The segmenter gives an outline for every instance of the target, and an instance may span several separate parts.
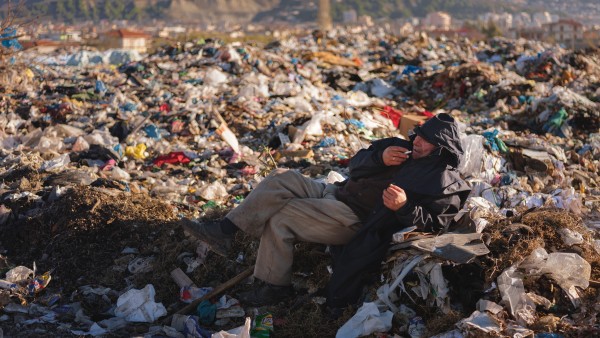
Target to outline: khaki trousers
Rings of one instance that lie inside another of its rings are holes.
[[[273,285],[291,285],[294,242],[301,241],[330,245],[338,245],[347,243],[360,227],[359,219],[348,206],[334,198],[333,193],[337,187],[317,182],[293,170],[277,169],[270,173],[247,197],[240,205],[228,213],[226,217],[242,230],[251,235],[261,238],[255,267],[254,276]]]

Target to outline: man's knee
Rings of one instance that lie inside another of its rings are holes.
[[[298,178],[302,177],[302,174],[301,174],[295,170],[288,169],[282,168],[272,170],[269,175],[266,177],[264,181],[272,181],[285,182],[296,181],[299,179]]]
[[[278,168],[273,170],[269,173],[268,177],[271,177],[283,175],[287,173],[292,172],[292,170],[284,168]]]

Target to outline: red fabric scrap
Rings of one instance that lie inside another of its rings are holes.
[[[157,157],[153,162],[156,166],[160,167],[164,164],[166,163],[173,164],[185,164],[190,162],[190,159],[182,152],[171,152],[171,153]]]
[[[434,114],[426,110],[424,111],[422,111],[421,114],[429,118],[431,118],[435,116]]]
[[[167,112],[167,113],[171,111],[171,109],[169,105],[170,104],[164,103],[160,106],[159,110],[162,112]]]
[[[381,115],[390,119],[395,127],[398,128],[401,119],[403,114],[401,111],[395,109],[390,106],[385,106],[382,111]]]

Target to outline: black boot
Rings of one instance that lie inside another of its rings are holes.
[[[212,250],[216,253],[222,256],[226,256],[231,249],[234,236],[233,234],[228,234],[222,231],[219,221],[198,222],[187,218],[184,218],[179,221],[184,230],[191,234],[195,237],[209,244]]]
[[[293,296],[294,291],[292,286],[278,286],[266,283],[265,285],[246,292],[240,293],[238,296],[241,303],[253,306],[257,306],[273,305],[278,303]]]

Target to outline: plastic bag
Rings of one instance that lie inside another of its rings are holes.
[[[584,240],[583,236],[579,233],[574,231],[567,228],[560,228],[562,229],[557,230],[566,246],[571,246],[577,244],[581,244],[585,241]]]
[[[375,303],[371,302],[369,303],[365,303],[359,308],[354,316],[350,319],[337,331],[336,338],[351,338],[365,336],[375,332],[386,332],[390,330],[392,326],[392,320],[393,314],[390,310],[381,313],[379,309]]]
[[[460,173],[466,177],[472,176],[473,177],[480,177],[483,165],[483,154],[485,153],[485,149],[483,145],[484,141],[484,137],[479,135],[469,135],[461,139],[462,147],[464,151],[458,168]]]
[[[217,87],[228,82],[228,79],[226,74],[215,68],[211,68],[206,74],[204,78],[204,82],[205,84],[213,87]]]
[[[115,315],[124,319],[130,322],[143,322],[152,323],[157,319],[167,314],[167,310],[161,303],[157,303],[154,301],[155,295],[155,290],[152,284],[147,284],[142,290],[132,289],[121,295],[117,301],[117,306],[115,310]]]
[[[251,321],[250,317],[246,317],[245,324],[242,326],[232,330],[226,331],[222,331],[215,333],[210,337],[213,338],[250,338],[250,333]]]
[[[224,185],[218,181],[206,185],[198,189],[199,196],[208,201],[221,200],[225,198],[229,195]]]
[[[59,170],[63,168],[69,164],[71,162],[69,154],[64,154],[52,160],[44,162],[41,167],[41,170],[46,171],[50,171]]]
[[[509,307],[511,314],[521,323],[530,324],[534,323],[535,305],[526,295],[521,274],[516,271],[517,267],[518,266],[514,265],[502,272],[502,274],[497,279],[498,287],[502,298],[502,302]]]

